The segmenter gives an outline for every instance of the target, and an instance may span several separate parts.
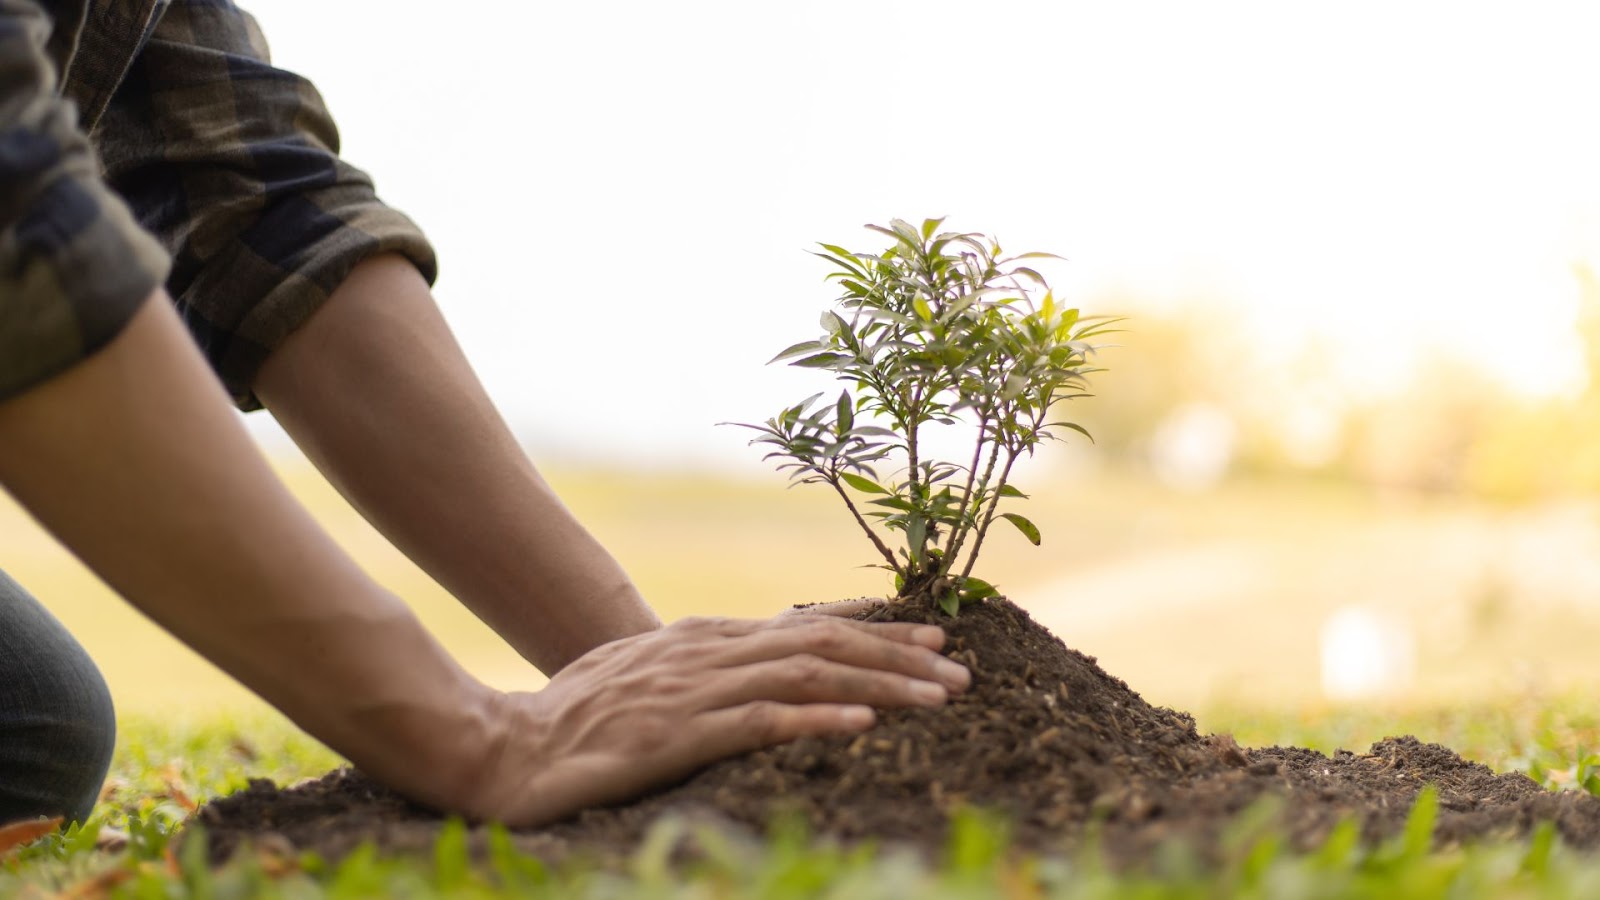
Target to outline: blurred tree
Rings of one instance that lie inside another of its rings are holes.
[[[1561,495],[1600,492],[1600,277],[1590,265],[1573,266],[1581,300],[1573,326],[1581,338],[1588,375],[1587,389],[1575,397],[1526,397],[1511,392],[1473,358],[1439,350],[1423,358],[1410,377],[1378,393],[1356,397],[1340,378],[1342,355],[1352,352],[1310,335],[1294,346],[1264,346],[1241,325],[1245,317],[1222,300],[1198,300],[1135,316],[1105,361],[1111,371],[1097,384],[1098,399],[1083,406],[1077,417],[1097,436],[1096,455],[1121,464],[1160,469],[1163,444],[1186,446],[1177,431],[1184,421],[1229,422],[1229,471],[1313,473],[1399,491],[1466,492],[1509,502],[1529,502]],[[1095,308],[1122,309],[1149,307],[1134,296],[1097,297]],[[1513,333],[1503,346],[1485,352],[1518,352]]]

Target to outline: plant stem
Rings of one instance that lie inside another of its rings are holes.
[[[969,576],[977,558],[988,529],[994,517],[1000,498],[1000,488],[1006,484],[1010,471],[1018,454],[1008,449],[1007,459],[994,494],[990,502],[983,522],[977,530],[976,541],[969,556],[961,576],[963,580]]]
[[[963,524],[964,518],[971,502],[973,488],[985,441],[984,437],[988,419],[986,414],[979,418],[977,438],[967,480],[958,513],[949,538],[939,572],[941,576],[946,575],[954,564],[955,554],[959,549],[959,544],[966,530]]]
[[[979,497],[979,503],[992,478],[1001,447],[997,437],[992,440],[990,455],[981,480],[977,483],[975,496]],[[954,566],[954,559],[966,537],[969,529],[963,529],[961,539],[957,541],[947,555],[951,560]],[[975,522],[979,510],[974,507],[973,514]],[[970,572],[971,566],[971,558],[965,570]],[[972,552],[975,559],[977,548]]]
[[[836,474],[827,477],[828,483],[838,492],[851,514],[881,554],[897,574],[901,575],[904,579],[909,580],[909,575],[899,567],[892,552],[870,527],[842,487]]]
[[[923,385],[919,383],[913,391],[911,405],[908,410],[907,447],[909,468],[908,473],[908,488],[912,505],[919,510],[915,515],[920,515],[923,494],[919,488],[918,471],[918,434],[922,416],[921,409]],[[924,555],[925,547],[911,547],[908,529],[908,553],[910,558],[908,563],[907,582],[921,564]]]
[[[918,433],[921,420],[921,406],[923,385],[919,384],[913,391],[911,405],[906,409],[907,417],[907,448],[909,469],[908,480],[914,499],[917,495],[916,489],[918,485]]]

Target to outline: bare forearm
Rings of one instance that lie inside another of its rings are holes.
[[[372,583],[334,546],[280,486],[242,428],[163,296],[150,300],[114,343],[77,367],[0,406],[0,482],[126,599],[321,738],[377,776],[421,799],[446,804],[453,796],[448,774],[457,748],[439,739],[442,733],[469,745],[493,695],[466,675],[421,628],[405,606]]]
[[[535,470],[486,395],[440,315],[424,282],[410,265],[397,257],[378,257],[359,266],[323,307],[268,360],[255,383],[258,395],[342,493],[393,542],[542,670],[552,674],[594,646],[656,628],[659,624],[616,561],[574,518]]]

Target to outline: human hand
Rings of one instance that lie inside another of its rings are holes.
[[[551,822],[593,805],[624,800],[682,778],[714,760],[807,736],[861,732],[875,723],[874,707],[939,706],[970,683],[969,671],[938,653],[946,637],[938,627],[905,623],[863,623],[827,616],[784,616],[771,620],[689,619],[657,631],[601,645],[562,671],[541,692],[504,695],[497,709],[496,733],[462,812],[522,827]]]

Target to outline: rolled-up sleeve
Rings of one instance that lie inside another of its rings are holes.
[[[0,402],[73,366],[110,342],[167,275],[170,259],[160,243],[138,225],[124,202],[103,183],[95,153],[78,127],[74,105],[58,97],[56,67],[45,50],[53,22],[34,0],[0,0]]]
[[[437,269],[432,247],[411,219],[380,202],[370,177],[339,157],[339,133],[317,90],[305,78],[273,66],[256,21],[228,0],[180,0],[166,10],[93,133],[111,185],[129,201],[140,224],[157,236],[174,259],[167,285],[195,339],[241,409],[259,408],[252,386],[261,364],[288,335],[305,322],[361,260],[382,253],[401,254],[431,282]]]

